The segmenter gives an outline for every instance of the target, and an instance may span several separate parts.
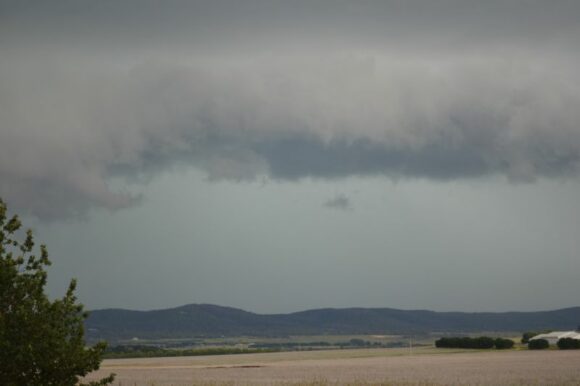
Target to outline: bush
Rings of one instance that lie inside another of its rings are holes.
[[[500,338],[496,338],[494,342],[495,348],[498,349],[509,349],[513,348],[515,342],[509,339]]]
[[[494,347],[494,339],[489,337],[480,337],[475,339],[476,348],[486,349],[490,349]]]
[[[444,337],[439,339],[435,342],[435,346],[439,348],[458,348],[481,349],[488,349],[493,348],[495,342],[493,338],[483,336],[475,338],[467,337]]]
[[[576,349],[580,349],[580,340],[571,338],[563,338],[558,340],[557,344],[558,348],[563,350]]]
[[[528,344],[528,348],[530,349],[537,350],[545,349],[549,348],[549,343],[547,340],[543,339],[536,339],[534,340],[530,340]]]

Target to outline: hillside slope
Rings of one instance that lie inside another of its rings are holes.
[[[86,322],[87,336],[90,340],[101,339],[115,340],[135,337],[146,338],[181,338],[221,336],[273,336],[323,334],[374,334],[397,333],[447,332],[499,331],[517,331],[551,329],[575,329],[580,323],[580,307],[569,308],[551,311],[529,312],[476,313],[454,312],[440,312],[421,310],[403,310],[384,308],[317,309],[287,314],[258,314],[238,309],[205,304],[192,304],[174,308],[149,311],[134,311],[118,309],[93,310]]]

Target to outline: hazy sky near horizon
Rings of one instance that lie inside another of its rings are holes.
[[[48,283],[52,295],[62,294],[70,277],[78,277],[80,299],[90,308],[119,307],[138,309],[164,308],[189,303],[213,303],[262,312],[289,312],[308,308],[363,306],[465,311],[538,310],[579,305],[580,237],[580,2],[525,0],[409,0],[405,1],[277,0],[154,1],[150,0],[0,1],[0,196],[35,229],[38,240],[47,243],[53,263]]]

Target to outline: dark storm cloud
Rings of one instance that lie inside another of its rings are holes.
[[[243,0],[186,1],[182,0],[158,1],[154,0],[54,1],[14,1],[1,1],[0,19],[5,26],[19,32],[19,40],[13,43],[17,45],[22,43],[79,44],[76,50],[88,45],[93,49],[101,44],[105,48],[150,48],[154,45],[189,46],[198,49],[233,49],[241,44],[240,50],[259,47],[265,43],[264,50],[274,50],[276,45],[294,42],[302,47],[333,42],[338,46],[353,45],[359,47],[418,44],[455,47],[459,44],[476,47],[486,40],[498,45],[502,39],[508,44],[544,44],[557,45],[564,40],[574,44],[579,4],[573,0],[557,0],[548,4],[541,0],[490,0],[486,2],[454,0],[369,0],[361,1],[331,0]],[[40,33],[43,41],[37,41]]]
[[[367,139],[358,139],[349,143],[343,140],[333,140],[327,144],[316,138],[295,138],[261,144],[256,147],[257,152],[267,160],[271,174],[279,178],[290,179],[298,179],[305,176],[329,178],[337,178],[351,175],[384,174],[395,176],[411,175],[439,179],[445,179],[483,175],[489,171],[489,167],[475,149],[464,148],[456,149],[448,148],[447,144],[430,145],[417,152],[409,149],[390,148],[384,145],[374,143]]]
[[[580,84],[577,73],[579,61],[580,3],[573,1],[368,1],[358,2],[336,1],[122,1],[0,2],[0,197],[45,219],[83,215],[92,207],[118,209],[134,204],[139,197],[109,187],[113,177],[148,178],[177,164],[193,165],[206,171],[210,179],[249,180],[265,174],[275,179],[340,178],[355,175],[383,175],[394,178],[415,177],[443,180],[501,174],[514,181],[532,181],[540,177],[577,177],[580,164]]]

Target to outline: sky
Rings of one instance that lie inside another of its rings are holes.
[[[211,303],[263,313],[279,313],[326,307],[369,307],[469,311],[546,310],[579,305],[580,227],[580,3],[576,1],[504,0],[361,0],[214,0],[104,0],[0,1],[0,195],[35,233],[38,242],[46,243],[52,260],[48,288],[51,296],[62,296],[71,277],[79,280],[79,299],[89,308],[159,309],[191,303]]]

